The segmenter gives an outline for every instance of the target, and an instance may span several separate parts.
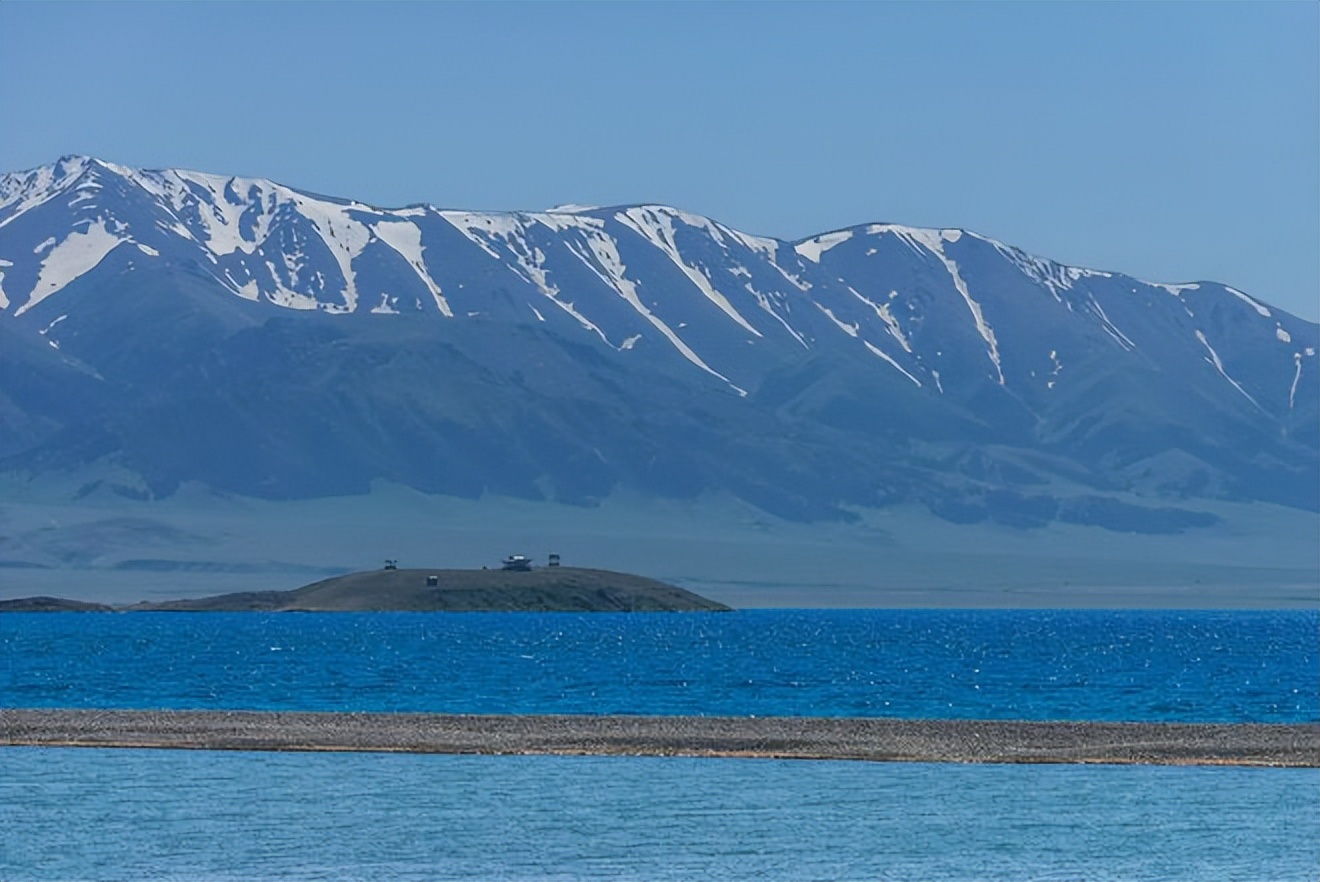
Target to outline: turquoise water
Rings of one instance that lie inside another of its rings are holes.
[[[1309,880],[1320,879],[1320,770],[1090,766],[986,766],[619,757],[488,757],[0,748],[0,879],[10,882],[357,880],[986,880],[1186,880]],[[1312,612],[758,611],[724,615],[408,614],[61,614],[0,616],[0,704],[12,707],[133,707],[484,712],[660,713],[1284,722],[1320,719],[1320,616]]]
[[[1313,880],[1320,865],[1320,770],[1088,766],[992,766],[635,758],[284,754],[0,748],[0,877],[11,882],[90,880],[334,880],[758,880],[1014,880],[1198,880]]]
[[[533,713],[864,716],[1222,722],[1287,722],[1320,720],[1320,615],[1310,612],[981,611],[783,610],[709,614],[219,614],[11,614],[0,617],[0,704],[18,707],[109,707]]]

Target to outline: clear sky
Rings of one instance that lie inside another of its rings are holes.
[[[0,170],[26,169],[75,152],[143,168],[175,167],[273,178],[291,186],[390,207],[419,202],[468,209],[536,209],[564,203],[664,202],[712,217],[744,231],[790,239],[870,221],[967,228],[1060,261],[1165,282],[1221,280],[1310,319],[1320,316],[1320,3],[1298,2],[1045,3],[354,3],[0,3]]]

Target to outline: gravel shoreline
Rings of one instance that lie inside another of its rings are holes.
[[[0,746],[53,746],[298,751],[369,751],[466,754],[524,754],[743,757],[918,762],[1171,764],[1320,767],[1320,724],[1217,724],[798,718],[410,714],[372,713],[0,709]]]

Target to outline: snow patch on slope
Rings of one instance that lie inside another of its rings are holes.
[[[348,213],[349,207],[310,198],[294,191],[287,191],[301,215],[311,221],[339,266],[345,282],[343,293],[345,305],[342,311],[351,312],[355,310],[358,298],[352,261],[361,254],[371,238],[367,225],[352,218]],[[328,307],[328,311],[341,311]]]
[[[1288,405],[1290,410],[1294,409],[1295,397],[1296,392],[1302,373],[1303,357],[1302,353],[1294,353],[1295,372],[1290,387],[1288,399]]]
[[[1130,352],[1136,349],[1135,344],[1120,330],[1114,325],[1096,299],[1093,296],[1088,300],[1093,312],[1101,321],[1101,328],[1123,348]]]
[[[1210,354],[1206,361],[1214,366],[1217,371],[1240,393],[1258,409],[1264,410],[1254,398],[1233,378],[1227,373],[1219,356],[1213,348],[1202,331],[1196,330],[1195,335]]]
[[[896,339],[905,352],[911,354],[913,350],[897,319],[891,312],[889,303],[878,304],[863,295],[851,286],[846,286],[848,291],[861,301],[872,308],[878,317],[885,323],[888,333]],[[890,300],[897,297],[897,291],[890,291]]]
[[[864,345],[874,354],[885,361],[901,373],[919,387],[922,387],[921,382],[914,376],[902,367],[891,357],[880,349],[869,342],[870,341],[863,340]]]
[[[709,277],[700,270],[684,261],[677,246],[673,221],[675,217],[688,225],[701,227],[712,231],[718,238],[719,232],[708,220],[681,212],[655,207],[634,207],[615,215],[616,220],[633,230],[663,252],[712,303],[746,330],[759,338],[763,335],[741,316],[724,295],[715,289]]]
[[[823,253],[851,239],[854,234],[854,230],[841,230],[803,241],[794,247],[795,252],[813,263],[819,263]]]
[[[550,282],[544,264],[545,254],[529,244],[526,237],[526,228],[522,216],[452,212],[443,212],[442,216],[452,224],[468,238],[496,259],[503,259],[496,247],[502,247],[515,262],[515,271],[549,298],[555,299],[560,290]]]
[[[748,234],[715,223],[717,228],[744,247],[773,261],[778,252],[780,242],[775,239]]]
[[[759,307],[781,324],[784,329],[804,348],[809,349],[808,343],[776,309],[771,296],[755,288],[750,281],[744,283],[744,287],[757,301]]]
[[[271,289],[266,295],[270,302],[283,307],[303,311],[313,311],[318,309],[321,305],[315,297],[286,287],[281,280],[273,263],[267,260],[264,265],[271,279]],[[342,312],[343,310],[330,309],[331,312]]]
[[[579,230],[586,231],[603,229],[605,221],[600,218],[556,210],[545,213],[538,213],[521,216],[528,220],[538,223],[556,232],[561,232],[571,230]]]
[[[746,392],[710,366],[671,328],[642,302],[634,283],[626,277],[626,267],[617,248],[617,243],[607,235],[599,233],[585,237],[586,246],[590,251],[591,260],[578,249],[572,249],[582,262],[615,291],[636,311],[665,337],[684,358],[704,371],[720,379],[745,397]],[[631,338],[619,349],[631,349],[637,338]]]
[[[1063,363],[1059,360],[1057,350],[1051,350],[1049,356],[1053,369],[1049,379],[1046,384],[1048,389],[1052,389],[1056,386],[1057,379],[1063,368]]]
[[[956,242],[961,235],[961,230],[937,230],[881,224],[868,227],[868,234],[892,234],[896,236],[915,252],[921,254],[923,249],[933,255],[942,263],[949,274],[956,289],[965,302],[973,318],[977,331],[987,346],[987,355],[995,366],[998,384],[1004,387],[1005,383],[997,340],[993,330],[985,317],[980,303],[973,299],[955,261],[945,255],[944,242]]]
[[[37,281],[25,304],[17,310],[16,315],[23,314],[85,273],[93,269],[117,246],[127,238],[110,233],[103,218],[89,224],[86,231],[81,233],[75,232],[51,249],[42,263]]]
[[[1246,294],[1230,286],[1224,286],[1225,290],[1250,306],[1261,316],[1267,318],[1273,317],[1271,312],[1260,302]]]
[[[1161,288],[1173,296],[1181,298],[1184,292],[1189,291],[1198,290],[1201,286],[1196,283],[1177,284],[1157,283],[1138,280],[1142,283],[1151,287]]]
[[[1062,296],[1062,292],[1072,289],[1079,280],[1090,277],[1111,278],[1111,273],[1064,265],[1048,259],[1031,255],[1022,250],[999,241],[978,235],[977,238],[990,244],[1025,275],[1032,280],[1048,289],[1056,301],[1071,308],[1071,304]]]
[[[221,176],[185,170],[143,171],[106,165],[151,194],[174,215],[170,230],[205,246],[213,263],[216,258],[240,252],[250,256],[268,239],[275,224],[289,208],[310,223],[338,265],[344,281],[344,307],[322,304],[318,307],[331,312],[354,312],[358,297],[352,264],[372,238],[368,225],[352,217],[351,211],[372,211],[360,203],[339,204],[263,180]],[[277,286],[272,302],[284,302],[292,296],[302,309],[308,295]],[[247,296],[242,289],[236,289],[240,296]],[[296,266],[287,262],[292,274]]]
[[[88,157],[75,156],[63,158],[51,166],[44,166],[25,173],[11,173],[0,176],[0,227],[31,210],[57,197],[74,185],[94,162]]]
[[[172,209],[177,223],[176,232],[185,231],[187,238],[203,243],[213,255],[222,256],[240,250],[250,255],[265,237],[270,219],[276,207],[276,199],[273,186],[259,181],[224,177],[180,170],[157,172],[122,169],[124,176]],[[251,239],[241,235],[241,217],[253,207],[258,207],[256,231]],[[182,220],[195,209],[202,237],[198,237]],[[227,198],[226,192],[237,192],[239,187],[253,201],[240,203]]]
[[[453,317],[453,313],[439,286],[427,271],[423,258],[423,247],[421,243],[421,230],[413,223],[405,221],[381,221],[372,225],[372,229],[379,238],[402,256],[430,292],[441,313],[448,317]]]
[[[841,320],[828,308],[822,304],[816,303],[817,308],[825,315],[842,331],[853,338],[857,338],[859,333],[859,324],[847,324]]]
[[[443,211],[438,214],[492,258],[499,260],[501,256],[492,243],[497,239],[506,238],[519,231],[518,225],[510,222],[506,216],[482,214],[454,211]]]
[[[544,296],[577,321],[582,327],[595,333],[607,345],[612,345],[603,330],[574,307],[573,303],[560,299],[558,287],[550,283],[544,264],[545,255],[538,249],[528,246],[523,216],[502,214],[487,214],[451,211],[437,213],[468,239],[496,260],[504,260],[497,248],[501,246],[516,263],[512,269],[541,292]]]

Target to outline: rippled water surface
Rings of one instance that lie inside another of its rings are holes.
[[[254,613],[12,614],[0,616],[0,704],[22,707],[210,708],[508,713],[591,713],[1282,722],[1320,719],[1319,615],[1312,612],[968,611],[811,610],[692,614],[258,614]]]
[[[0,748],[0,879],[10,882],[313,880],[930,880],[1179,880],[1309,880],[1320,879],[1320,770],[1087,766],[988,766],[597,757],[487,757]],[[1320,719],[1319,615],[1309,612],[748,611],[722,615],[418,614],[9,614],[0,616],[0,705],[15,707],[105,707],[548,713],[620,713],[1285,722]]]
[[[1015,880],[1194,880],[1314,880],[1320,863],[1320,772],[1313,770],[1091,766],[974,766],[668,758],[510,757],[130,751],[3,748],[0,752],[0,878],[15,882],[86,880],[335,880],[753,880]]]

